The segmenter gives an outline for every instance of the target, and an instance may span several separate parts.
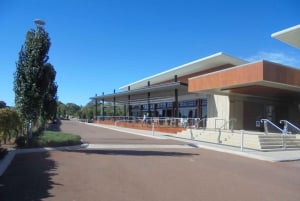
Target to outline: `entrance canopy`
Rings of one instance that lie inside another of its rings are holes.
[[[253,96],[277,98],[286,98],[298,96],[300,95],[300,70],[267,61],[259,61],[259,62],[242,65],[219,71],[195,77],[189,79],[189,84],[188,91],[191,92],[226,93],[240,94]]]
[[[156,85],[152,85],[145,87],[137,89],[116,93],[99,96],[93,97],[89,99],[100,101],[114,102],[118,103],[134,105],[151,103],[170,102],[174,101],[175,99],[175,89],[177,89],[178,95],[185,95],[188,93],[187,90],[187,84],[179,82],[172,82],[163,84]]]
[[[127,90],[129,86],[132,89],[138,89],[147,86],[149,81],[152,85],[168,82],[171,80],[174,80],[175,75],[179,78],[191,75],[195,73],[201,72],[208,71],[216,67],[221,66],[228,64],[230,64],[230,66],[235,66],[247,63],[246,61],[233,57],[222,52],[220,52],[200,59],[171,69],[137,81],[124,86],[120,87],[121,90]],[[182,80],[181,80],[179,81],[186,82]]]

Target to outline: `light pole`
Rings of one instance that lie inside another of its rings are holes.
[[[40,25],[41,26],[45,25],[45,21],[44,21],[40,19],[35,19],[34,22],[36,25]]]

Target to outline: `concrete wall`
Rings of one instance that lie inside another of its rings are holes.
[[[239,99],[235,97],[230,97],[230,119],[235,119],[237,120],[234,125],[234,129],[244,129],[244,104],[243,100]]]
[[[210,94],[208,95],[207,96],[207,100],[208,104],[207,107],[207,128],[213,128],[222,126],[224,123],[223,119],[224,120],[228,121],[229,120],[229,116],[230,106],[229,97],[225,95],[216,95]]]
[[[295,100],[291,102],[290,102],[288,110],[289,111],[289,115],[287,120],[296,125],[296,126],[300,126],[300,100]]]

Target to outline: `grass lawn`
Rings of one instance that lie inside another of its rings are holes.
[[[67,133],[56,131],[43,131],[41,134],[37,135],[32,138],[32,141],[29,146],[26,146],[25,141],[26,137],[22,135],[19,139],[19,143],[15,143],[19,148],[38,147],[56,147],[63,146],[80,145],[81,143],[81,137],[78,135]],[[7,153],[8,153],[7,148],[1,147],[0,148],[0,160],[4,158]]]

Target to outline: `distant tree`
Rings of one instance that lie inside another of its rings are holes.
[[[124,114],[124,106],[119,104],[116,104],[115,107],[115,114],[114,111],[114,107],[113,103],[109,102],[107,103],[105,103],[105,111],[106,115],[111,116],[123,116]]]
[[[31,133],[32,123],[36,125],[38,118],[44,119],[54,114],[55,108],[56,106],[54,102],[57,98],[56,94],[57,92],[57,84],[54,82],[56,73],[52,65],[48,61],[48,52],[51,44],[48,34],[41,25],[37,25],[36,30],[32,29],[27,32],[25,44],[22,46],[16,66],[16,71],[14,75],[14,80],[15,102],[17,111],[19,112],[22,120],[26,122],[29,127],[28,137],[31,138]],[[36,126],[42,126],[41,124]]]
[[[67,103],[66,106],[67,115],[72,116],[77,116],[78,113],[81,109],[81,107],[74,103]]]
[[[57,112],[57,116],[60,118],[65,118],[66,116],[66,105],[63,103],[59,101],[58,100]]]
[[[79,118],[84,119],[92,119],[94,117],[95,113],[95,108],[93,100],[92,102],[91,100],[88,104],[81,109],[81,117]]]

